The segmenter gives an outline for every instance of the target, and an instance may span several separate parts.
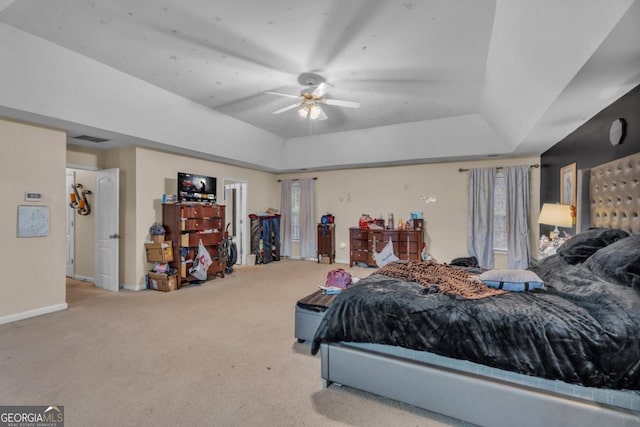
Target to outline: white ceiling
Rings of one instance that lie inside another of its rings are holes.
[[[19,30],[20,34],[4,30],[33,50],[31,56],[0,49],[0,65],[19,61],[26,70],[54,49],[28,40],[23,32],[68,50],[68,68],[78,68],[81,57],[91,59],[107,72],[114,69],[139,81],[128,88],[131,98],[141,97],[143,84],[177,95],[171,109],[179,110],[187,100],[241,121],[267,133],[282,145],[280,156],[291,159],[265,166],[247,153],[251,146],[219,155],[222,160],[278,171],[328,168],[449,159],[540,154],[640,82],[640,3],[632,0],[427,0],[401,1],[217,0],[116,0],[99,2],[95,0],[0,0],[0,24]],[[73,134],[83,133],[115,139],[112,143],[92,146],[105,148],[133,143],[217,157],[206,149],[150,136],[153,132],[86,119],[81,121],[71,105],[64,105],[65,112],[47,113],[37,91],[13,103],[0,101],[0,114],[61,127]],[[271,113],[296,101],[264,93],[270,91],[296,94],[303,88],[312,72],[332,85],[327,97],[360,101],[360,109],[323,106],[330,119],[318,123],[299,118],[295,109],[276,116]],[[66,91],[91,98],[93,89],[81,91],[72,81],[61,83]],[[324,148],[333,148],[334,157],[317,155]],[[28,73],[17,71],[18,79],[27,84]],[[395,146],[404,154],[388,156]],[[110,83],[105,79],[93,82],[94,86]],[[369,153],[358,158],[364,145]]]

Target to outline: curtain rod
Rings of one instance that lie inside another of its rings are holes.
[[[297,178],[295,178],[290,180],[294,181],[298,181],[301,179]],[[311,178],[314,180],[315,180],[319,179],[316,177]],[[282,180],[280,179],[278,179],[277,182],[282,182]]]
[[[531,168],[538,168],[541,166],[538,164],[533,164],[528,166]],[[463,168],[459,168],[458,171],[461,172],[465,172],[469,171],[469,169]],[[498,166],[500,167],[496,167],[496,169],[502,169],[505,167],[502,167]]]

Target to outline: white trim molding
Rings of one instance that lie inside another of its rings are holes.
[[[0,325],[42,315],[64,310],[68,308],[68,303],[63,303],[61,304],[47,306],[35,309],[0,317]]]
[[[125,284],[120,286],[122,290],[123,289],[131,291],[140,291],[145,290],[147,289],[146,285],[129,285]]]

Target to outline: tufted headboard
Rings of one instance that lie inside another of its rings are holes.
[[[589,190],[591,221],[592,227],[597,227],[621,229],[636,234],[640,234],[640,152],[632,155],[600,165],[591,169],[589,183]]]

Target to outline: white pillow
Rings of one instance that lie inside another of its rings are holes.
[[[374,252],[373,257],[378,267],[382,267],[389,263],[394,262],[400,260],[394,253],[393,244],[390,238],[388,242],[385,246],[381,252]]]

